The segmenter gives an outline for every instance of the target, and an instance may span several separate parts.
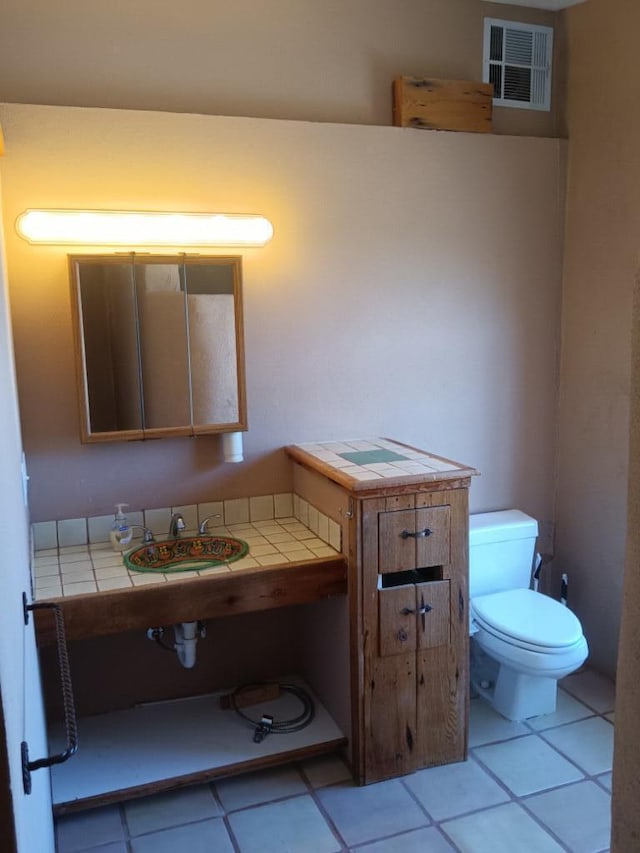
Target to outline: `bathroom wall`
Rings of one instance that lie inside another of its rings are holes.
[[[563,310],[563,336],[558,457],[559,469],[557,516],[557,566],[570,573],[570,598],[585,627],[594,667],[615,675],[624,561],[629,460],[628,455],[632,292],[639,266],[640,230],[640,166],[637,159],[640,142],[640,113],[637,108],[640,80],[632,37],[640,24],[640,8],[631,0],[590,0],[567,12],[572,57],[569,92],[569,172]]]
[[[561,14],[469,0],[350,0],[346,4],[328,0],[271,0],[267,4],[248,0],[190,0],[185,4],[154,3],[149,0],[100,4],[66,0],[61,10],[43,0],[4,0],[0,33],[0,101],[106,107],[387,125],[391,123],[391,80],[401,75],[480,80],[482,72],[482,17],[489,16],[556,26],[555,85],[552,112],[497,108],[494,123],[496,132],[551,136],[563,133],[564,45]]]
[[[23,430],[31,480],[32,520],[105,514],[120,499],[137,509],[291,490],[291,471],[281,447],[288,443],[366,435],[388,435],[477,467],[483,474],[473,482],[471,502],[475,511],[516,505],[543,520],[552,518],[562,235],[563,144],[559,140],[425,132],[409,129],[91,109],[5,105],[0,110],[8,150],[2,165],[8,263]],[[220,464],[218,437],[84,446],[79,440],[66,254],[64,247],[33,247],[18,237],[12,225],[21,211],[32,206],[253,211],[267,215],[276,227],[273,241],[265,248],[246,251],[243,259],[249,431],[245,439],[246,461],[240,465]]]

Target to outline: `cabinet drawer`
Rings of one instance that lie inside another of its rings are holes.
[[[378,593],[379,639],[379,653],[381,657],[400,654],[445,645],[450,642],[450,581],[444,580],[379,589]]]
[[[378,517],[379,521],[378,547],[379,569],[381,573],[395,572],[440,565],[447,565],[450,561],[450,506],[439,506],[408,510],[380,513]]]

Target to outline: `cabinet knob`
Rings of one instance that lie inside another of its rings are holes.
[[[401,538],[405,539],[410,538],[425,538],[431,535],[432,531],[427,528],[423,530],[412,532],[405,529],[400,534]]]

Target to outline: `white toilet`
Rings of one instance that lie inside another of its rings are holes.
[[[530,589],[534,552],[538,528],[536,520],[517,510],[470,515],[470,560],[471,676],[472,686],[503,716],[514,721],[555,712],[558,679],[565,677],[582,665],[589,653],[579,620],[572,611],[558,601]]]

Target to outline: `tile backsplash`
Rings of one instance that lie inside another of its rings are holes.
[[[143,511],[125,511],[130,525],[150,528],[158,539],[167,536],[172,513],[181,513],[186,525],[185,534],[196,533],[199,524],[211,517],[210,528],[294,517],[311,530],[320,539],[336,550],[341,551],[341,525],[295,494],[290,493],[208,502],[199,504],[147,509]],[[82,518],[66,519],[55,521],[37,522],[32,525],[34,547],[35,551],[108,542],[114,514]],[[134,539],[142,539],[142,530],[134,528]]]

